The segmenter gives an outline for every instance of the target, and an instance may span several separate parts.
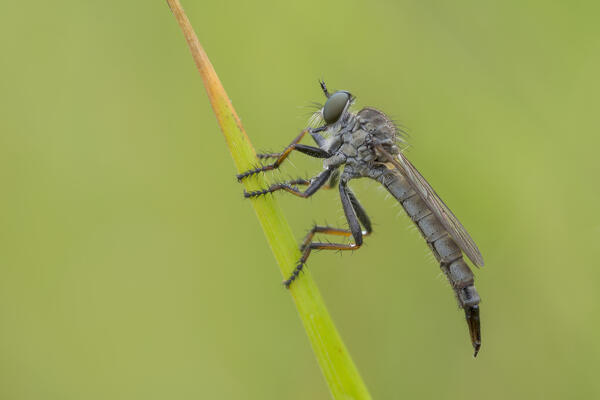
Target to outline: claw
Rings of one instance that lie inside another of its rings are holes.
[[[481,345],[480,319],[479,314],[479,308],[478,304],[473,306],[466,306],[465,311],[466,320],[468,325],[471,339],[474,350],[474,357],[476,357],[480,349]]]

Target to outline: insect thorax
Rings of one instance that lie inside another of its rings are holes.
[[[391,120],[383,113],[375,109],[367,107],[354,114],[350,113],[344,121],[331,128],[330,135],[327,145],[327,150],[335,154],[334,159],[339,160],[343,158],[345,164],[352,165],[357,172],[367,169],[374,163],[386,161],[377,153],[373,145],[380,143],[389,154],[397,154],[401,151],[397,145],[401,139],[398,130]]]

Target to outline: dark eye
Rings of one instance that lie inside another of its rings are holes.
[[[340,117],[342,113],[350,99],[350,93],[343,91],[338,91],[329,97],[325,104],[323,108],[323,117],[326,123],[329,124],[335,123]]]

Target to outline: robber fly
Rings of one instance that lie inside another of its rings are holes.
[[[464,311],[476,357],[481,345],[479,309],[480,298],[474,286],[473,273],[463,259],[463,253],[477,266],[483,266],[484,262],[479,250],[465,229],[428,183],[401,151],[405,143],[402,133],[385,114],[371,107],[366,107],[356,113],[349,111],[356,98],[350,92],[341,90],[330,95],[325,83],[320,81],[321,88],[327,99],[323,107],[315,114],[319,120],[317,127],[306,128],[281,153],[259,154],[259,159],[275,159],[274,163],[261,166],[238,175],[239,181],[259,173],[277,169],[292,151],[298,151],[309,156],[323,159],[323,171],[311,179],[299,179],[274,184],[263,190],[244,192],[245,198],[252,198],[281,190],[306,199],[325,186],[338,186],[342,205],[349,229],[326,226],[314,226],[301,243],[301,257],[292,273],[284,283],[287,288],[297,279],[312,250],[355,250],[361,247],[364,237],[372,233],[372,224],[364,209],[348,186],[349,180],[366,177],[380,182],[401,205],[420,231],[454,290],[459,305]],[[352,237],[353,243],[325,243],[312,240],[315,234],[323,234]],[[319,147],[299,144],[307,132]],[[307,186],[303,192],[299,186]]]

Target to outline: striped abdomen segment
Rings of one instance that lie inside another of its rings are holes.
[[[467,308],[477,305],[480,300],[479,296],[474,286],[474,275],[463,259],[461,250],[435,215],[412,187],[405,177],[388,169],[378,179],[386,188],[401,204],[409,216],[417,226],[439,263],[442,270],[445,274],[454,290],[461,308]]]

